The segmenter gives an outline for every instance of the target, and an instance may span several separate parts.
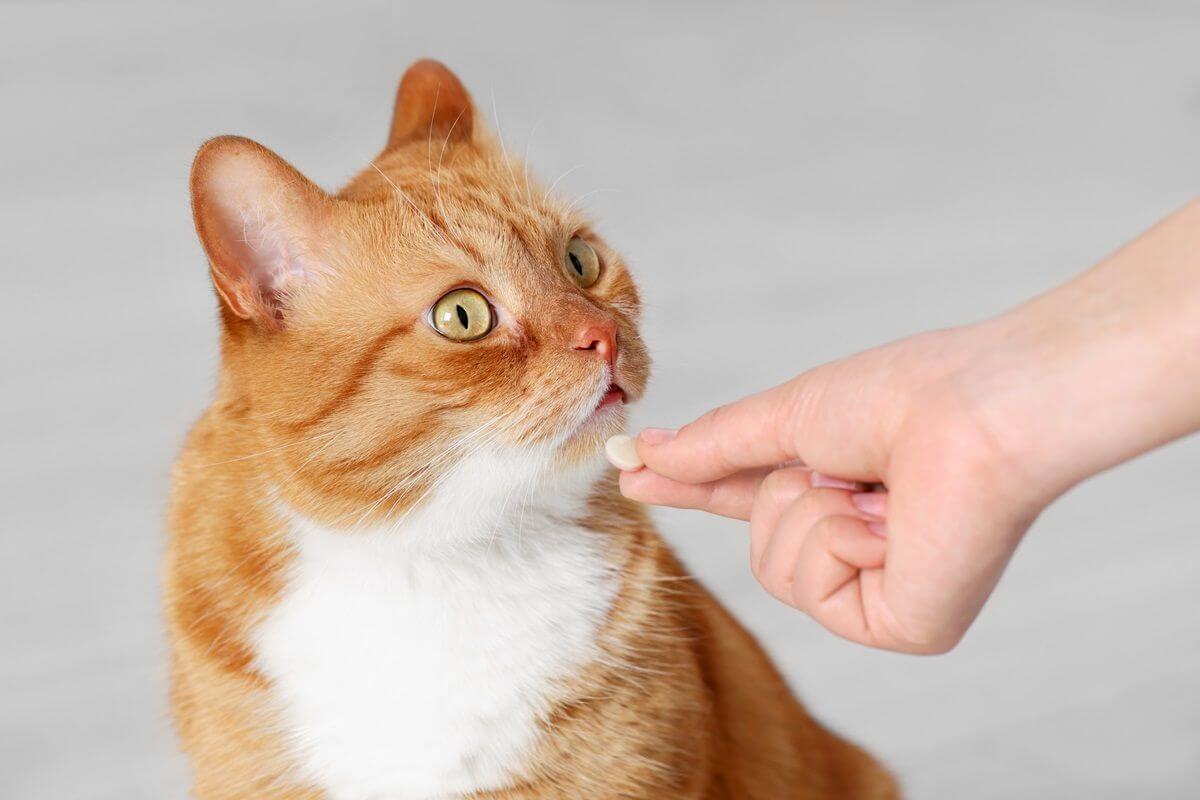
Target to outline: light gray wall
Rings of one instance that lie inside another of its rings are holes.
[[[351,175],[381,145],[397,76],[414,57],[436,55],[458,70],[490,116],[493,93],[507,143],[549,180],[581,163],[559,186],[584,201],[632,263],[643,285],[657,373],[635,422],[669,424],[830,358],[917,330],[976,320],[1070,276],[1198,192],[1200,173],[1200,5],[1182,2],[974,3],[490,3],[242,4],[24,4],[0,6],[0,342],[3,394],[0,422],[0,797],[33,800],[183,797],[186,775],[165,719],[163,642],[157,587],[168,464],[211,389],[215,359],[214,306],[190,221],[185,181],[194,148],[216,132],[257,137],[329,187]],[[1186,797],[1200,781],[1199,441],[1172,446],[1084,485],[1041,519],[968,639],[950,656],[924,659],[877,653],[839,641],[762,593],[748,576],[744,526],[684,512],[657,515],[688,563],[762,637],[813,709],[890,761],[916,798]]]

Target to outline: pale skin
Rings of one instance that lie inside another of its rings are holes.
[[[781,385],[716,409],[677,430],[646,429],[636,439],[645,468],[620,474],[623,494],[646,503],[697,509],[750,522],[750,569],[770,594],[813,617],[839,636],[870,646],[909,653],[942,653],[955,646],[979,613],[1024,534],[1046,505],[1088,477],[1200,428],[1200,199],[1177,211],[1094,268],[1025,304],[979,324],[918,335],[812,369]]]

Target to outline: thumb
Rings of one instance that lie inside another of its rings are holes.
[[[659,429],[648,429],[637,436],[638,454],[649,469],[659,474],[684,483],[698,483],[712,481],[749,468],[783,463],[798,458],[787,431],[795,389],[790,382],[712,410],[675,432]]]
[[[858,416],[841,386],[845,383],[831,365],[811,370],[786,383],[709,411],[677,431],[649,428],[637,436],[638,455],[650,470],[681,483],[700,483],[713,481],[744,470],[796,462],[843,477],[868,480],[875,477],[860,458],[848,457],[848,434],[872,421]]]

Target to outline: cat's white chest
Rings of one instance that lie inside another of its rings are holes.
[[[520,509],[521,515],[497,512],[495,538],[468,537],[454,548],[420,546],[445,532],[433,529],[446,521],[436,508],[396,530],[345,532],[325,530],[299,519],[293,531],[298,552],[286,593],[257,631],[258,663],[271,680],[300,772],[338,800],[409,800],[452,797],[508,784],[536,742],[553,682],[566,678],[595,656],[596,635],[611,606],[617,580],[598,534],[577,527],[555,511]]]

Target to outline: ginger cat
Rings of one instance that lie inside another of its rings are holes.
[[[601,449],[646,387],[649,359],[638,332],[639,296],[623,260],[575,209],[552,198],[487,136],[459,79],[435,61],[419,61],[401,81],[388,143],[382,154],[337,194],[327,194],[270,151],[246,139],[225,136],[207,142],[196,156],[191,185],[195,221],[221,305],[221,363],[215,401],[191,431],[174,472],[165,590],[172,656],[172,706],[199,798],[410,800],[426,798],[896,798],[893,781],[870,757],[809,718],[756,642],[682,569],[641,508],[621,496]]]

